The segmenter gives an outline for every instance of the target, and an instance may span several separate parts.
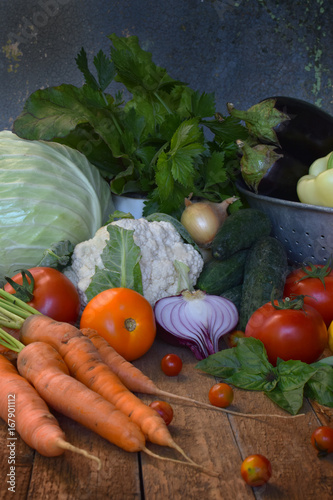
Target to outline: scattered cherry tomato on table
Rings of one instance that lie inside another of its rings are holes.
[[[225,383],[215,383],[211,388],[208,395],[210,403],[214,406],[222,408],[228,407],[232,402],[234,397],[234,393],[232,387]]]
[[[174,415],[172,406],[168,403],[164,401],[156,400],[151,403],[150,404],[149,406],[157,411],[163,419],[166,425],[169,425],[173,419],[173,415]]]
[[[28,291],[31,295],[31,299],[26,301],[28,304],[43,314],[50,317],[56,321],[72,323],[74,324],[78,318],[80,310],[80,300],[78,292],[76,288],[69,278],[59,271],[53,268],[45,267],[35,267],[24,271],[25,275],[25,284],[21,272],[11,278],[14,282],[21,286],[28,287]],[[18,293],[14,289],[8,282],[4,286],[4,290],[12,294]],[[29,273],[31,273],[34,281],[32,282]]]
[[[182,361],[180,357],[178,355],[174,354],[167,354],[162,358],[161,363],[161,368],[165,375],[170,376],[177,376],[180,372],[182,369]]]
[[[90,300],[83,311],[80,323],[80,328],[90,328],[94,329],[120,354],[128,361],[132,361],[141,357],[149,350],[155,340],[156,332],[156,325],[153,310],[149,302],[139,293],[131,289],[118,287],[106,290],[100,293]]]
[[[266,349],[269,361],[275,366],[278,357],[285,361],[292,359],[295,360],[300,360],[306,363],[313,363],[319,358],[328,344],[328,335],[327,328],[323,319],[316,309],[312,307],[302,303],[300,309],[292,308],[279,308],[278,304],[282,301],[274,301],[274,305],[270,302],[265,304],[256,310],[250,318],[246,326],[245,333],[246,337],[253,337],[262,341]],[[283,302],[288,304],[287,298]]]
[[[311,438],[311,442],[313,446],[318,452],[318,457],[323,457],[328,454],[333,452],[333,428],[326,426],[320,426],[313,432]]]
[[[321,314],[327,327],[328,327],[333,320],[333,309],[332,305],[333,301],[333,270],[327,265],[315,265],[311,264],[311,265],[294,270],[287,276],[284,291],[284,296],[300,295],[304,295],[304,303],[313,307]]]
[[[242,462],[241,469],[241,475],[244,480],[248,485],[253,487],[260,486],[266,483],[271,477],[272,473],[272,469],[270,461],[264,456],[260,454],[254,454],[249,456]]]

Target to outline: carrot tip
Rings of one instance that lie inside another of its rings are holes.
[[[75,453],[80,454],[92,460],[96,461],[97,465],[98,463],[97,470],[101,470],[101,460],[96,456],[89,453],[85,450],[74,446],[66,441],[61,439],[60,438],[57,442],[58,446],[63,449],[74,452]]]
[[[160,455],[156,454],[147,448],[145,447],[141,450],[150,456],[151,456],[158,459],[184,465],[193,467],[204,473],[214,477],[219,477],[218,473],[212,470],[206,468],[196,463],[187,457],[187,461],[184,461],[168,457],[164,457]]]
[[[301,417],[306,415],[304,413],[293,415],[266,414],[253,414],[245,413],[224,408],[217,407],[210,404],[187,397],[161,390],[157,390],[159,391],[155,394],[161,396],[168,397],[172,399],[178,400],[190,403],[196,406],[208,409],[215,411],[219,411],[236,416],[244,417],[249,418],[261,418],[265,417],[272,418],[279,418],[288,419]]]

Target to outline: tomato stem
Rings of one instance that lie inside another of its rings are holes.
[[[325,277],[326,277],[331,273],[332,269],[329,261],[325,266],[321,267],[322,266],[317,266],[311,263],[307,266],[311,268],[309,269],[306,267],[302,267],[302,271],[306,274],[304,276],[297,281],[295,282],[297,283],[305,279],[312,278],[318,278],[322,283],[325,289],[326,288],[325,279]]]
[[[22,284],[17,283],[12,279],[6,276],[5,278],[15,291],[15,296],[21,300],[25,302],[29,302],[33,300],[34,296],[33,294],[35,283],[33,276],[29,270],[21,270],[22,280]],[[30,282],[28,281],[27,276],[29,276]]]
[[[304,310],[304,299],[305,295],[292,295],[294,296],[286,297],[285,299],[281,299],[275,300],[274,300],[273,296],[271,299],[271,303],[274,308],[278,310],[289,309],[300,310],[300,309]]]
[[[127,318],[124,323],[126,329],[130,332],[134,331],[137,325],[136,326],[136,321],[132,318]]]

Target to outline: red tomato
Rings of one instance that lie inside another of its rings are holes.
[[[254,454],[247,457],[243,462],[241,466],[241,475],[245,482],[249,485],[253,487],[260,486],[264,484],[271,478],[272,472],[271,464],[269,460],[264,456],[260,454]]]
[[[217,407],[224,408],[228,407],[232,402],[234,397],[234,393],[232,387],[225,383],[218,383],[213,385],[209,391],[208,397],[211,404]]]
[[[128,361],[132,361],[142,356],[149,350],[153,343],[156,335],[156,327],[153,309],[148,301],[139,293],[131,289],[119,287],[106,290],[95,296],[86,306],[82,314],[80,324],[80,328],[90,328],[94,329],[120,354]]]
[[[286,361],[291,359],[296,360],[300,360],[306,363],[313,363],[320,357],[328,343],[328,334],[326,326],[321,316],[315,309],[310,306],[304,305],[304,309],[276,309],[271,303],[267,303],[255,311],[250,318],[245,329],[245,337],[254,337],[262,341],[266,349],[269,361],[275,366],[278,357]]]
[[[284,291],[284,295],[285,297],[293,295],[304,295],[304,303],[313,307],[321,314],[327,327],[328,327],[333,320],[333,270],[328,269],[329,274],[327,276],[323,277],[324,283],[317,277],[311,277],[303,279],[308,273],[303,269],[296,269],[289,274],[286,280]],[[317,265],[316,269],[320,270],[325,267]],[[311,267],[307,266],[305,269],[311,272]]]
[[[182,361],[180,357],[178,355],[174,354],[168,354],[162,358],[161,364],[161,368],[164,373],[168,376],[177,376],[180,372],[182,369]]]
[[[173,419],[173,409],[170,404],[164,401],[154,400],[149,406],[154,409],[158,412],[165,422],[166,425],[169,425]]]
[[[328,454],[333,452],[333,428],[326,426],[321,426],[316,429],[313,433],[311,437],[311,442],[313,446],[318,452],[318,456],[321,457],[325,456]]]
[[[35,267],[27,270],[32,274],[34,280],[33,299],[27,303],[43,314],[50,317],[55,320],[62,322],[75,323],[78,318],[80,310],[80,301],[78,291],[71,281],[62,273],[56,269],[45,267]],[[22,274],[19,273],[12,277],[13,281],[19,284],[23,283]],[[11,285],[8,283],[4,285],[4,290],[12,294],[16,293]],[[26,275],[29,284],[31,279]]]

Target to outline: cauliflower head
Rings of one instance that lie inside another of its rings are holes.
[[[202,256],[192,245],[185,243],[178,232],[171,223],[162,221],[149,221],[142,219],[123,219],[110,223],[128,230],[134,230],[133,236],[134,242],[140,249],[141,253],[140,265],[142,277],[143,294],[152,306],[161,298],[177,294],[178,276],[174,264],[175,259],[189,266],[189,279],[194,287],[202,270],[204,262]],[[104,268],[101,256],[110,236],[106,225],[98,230],[93,238],[76,245],[73,253],[71,267],[66,269],[65,273],[76,286],[80,294],[82,307],[87,304],[87,298],[85,293],[95,273],[96,266],[100,269]]]

